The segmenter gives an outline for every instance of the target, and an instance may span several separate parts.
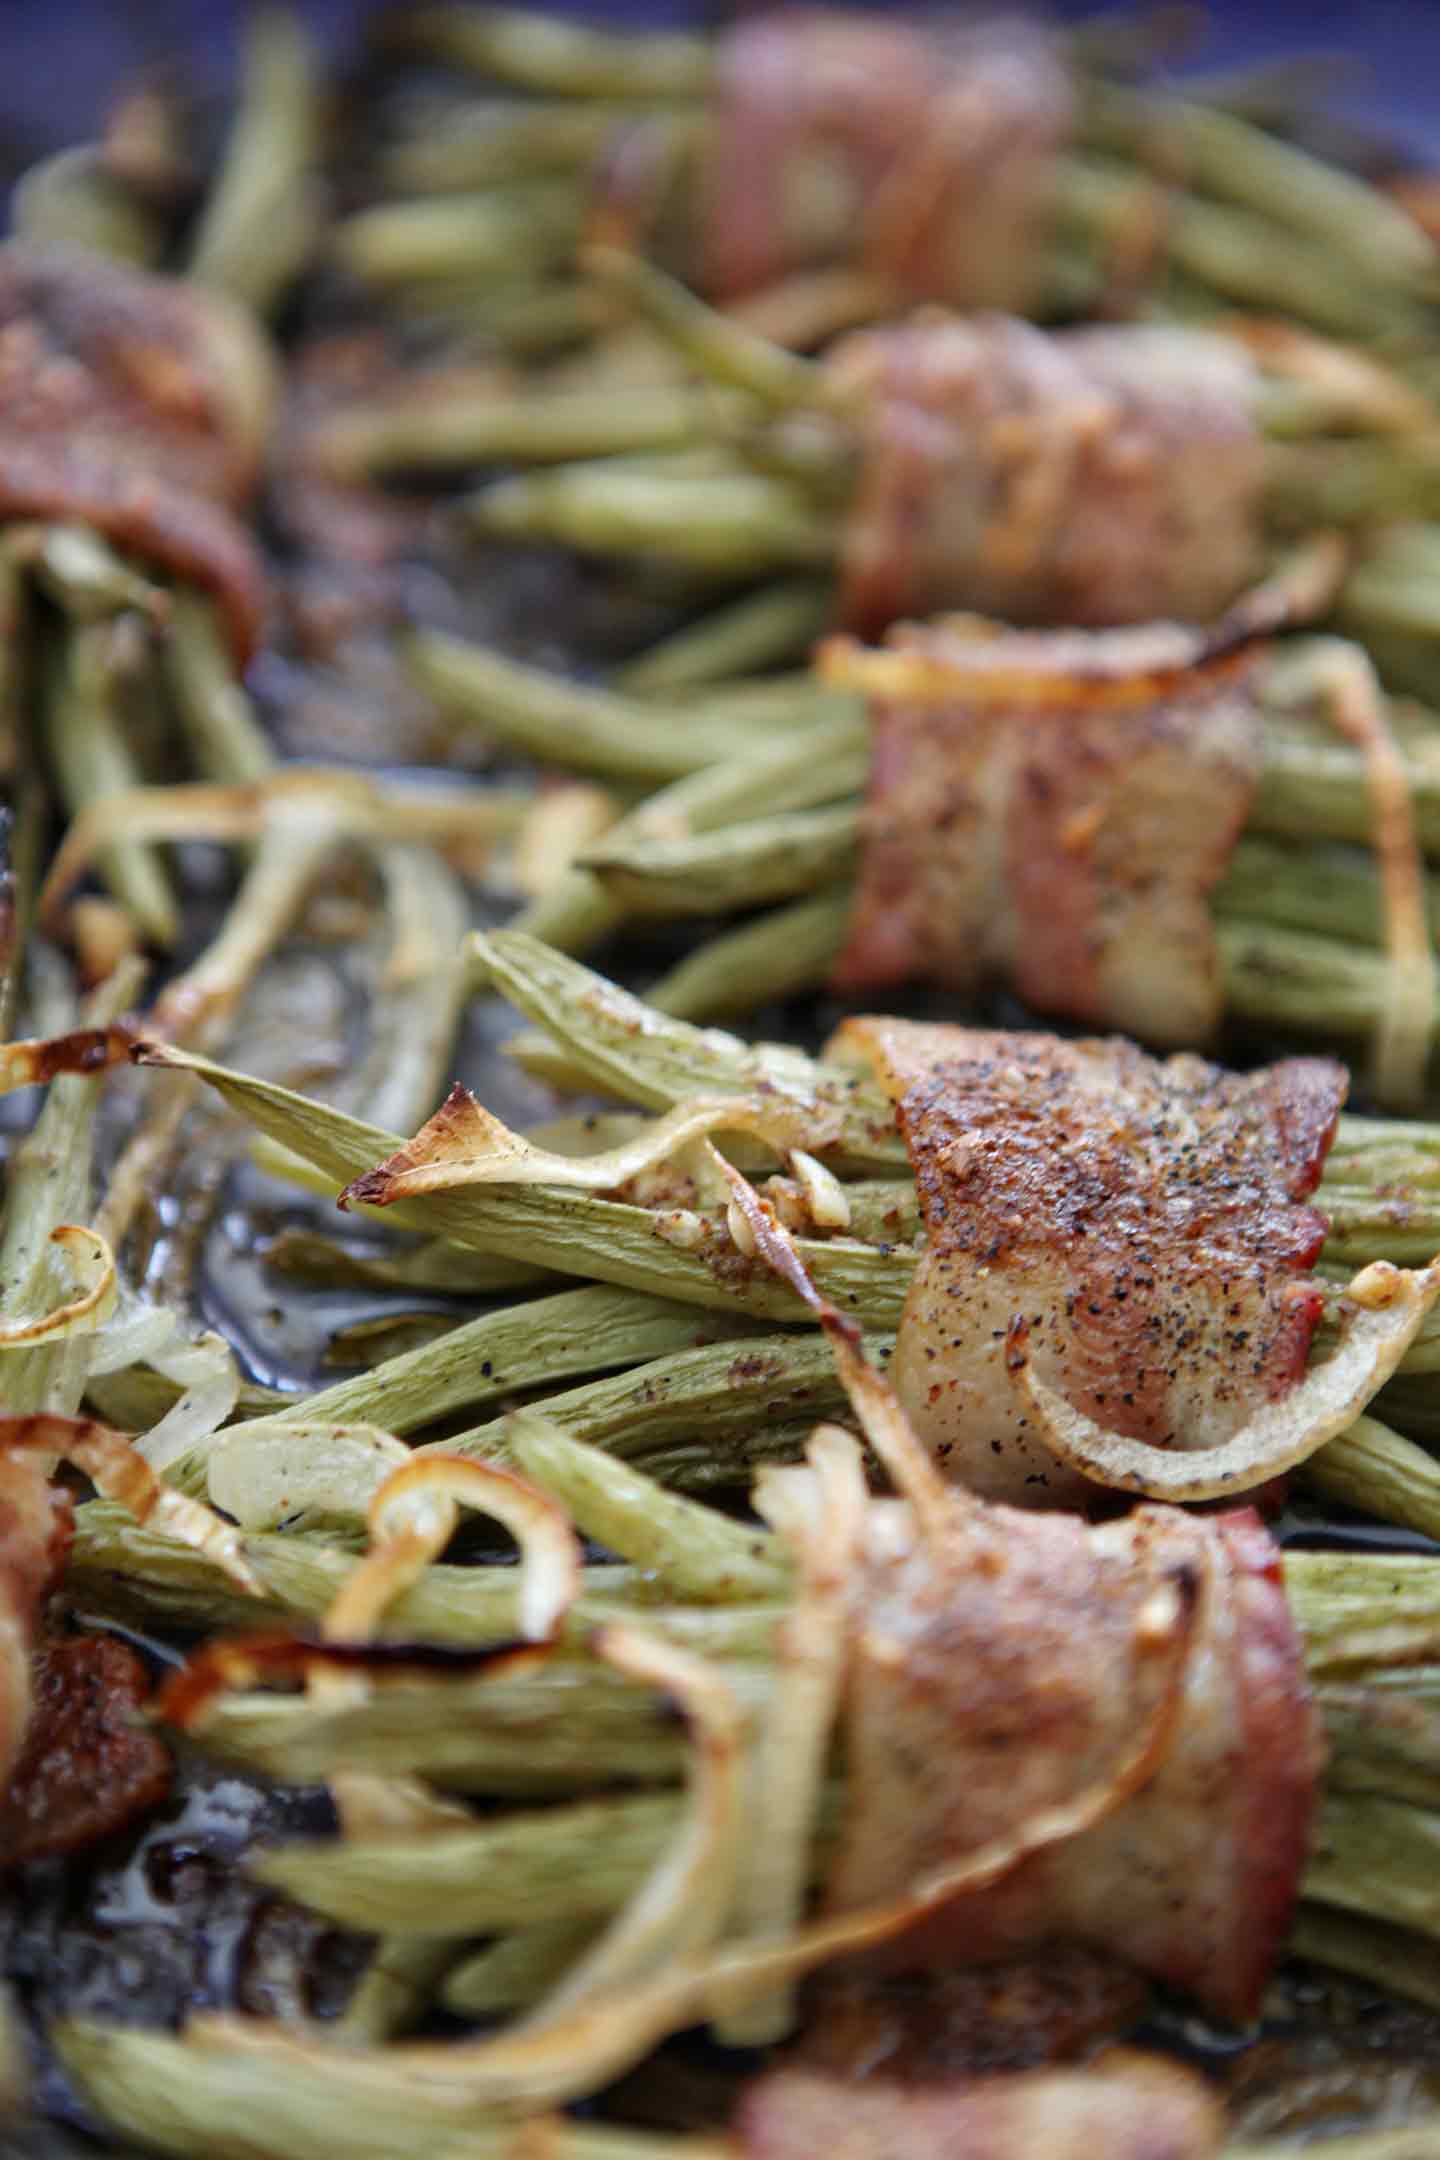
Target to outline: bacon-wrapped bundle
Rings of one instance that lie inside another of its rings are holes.
[[[917,979],[968,992],[995,978],[1011,982],[1038,1010],[1119,1028],[1153,1042],[1194,1048],[1212,1039],[1223,1011],[1223,983],[1209,900],[1245,827],[1261,762],[1261,728],[1249,682],[1257,654],[1243,647],[1196,659],[1183,634],[1159,628],[1085,636],[1002,632],[962,619],[896,630],[887,649],[888,671],[836,649],[830,670],[880,676],[872,696],[872,755],[857,890],[848,940],[834,967],[835,986],[849,993]]]
[[[699,286],[720,301],[746,295],[795,273],[855,264],[893,289],[897,297],[928,298],[958,307],[1024,307],[1034,296],[1043,268],[1043,241],[1055,194],[1055,158],[1069,135],[1074,103],[1068,73],[1052,37],[1021,17],[946,23],[798,7],[756,16],[720,37],[695,206]]]
[[[1221,2017],[1251,2017],[1286,1933],[1304,1862],[1320,1764],[1318,1733],[1273,1543],[1248,1512],[1203,1519],[1151,1507],[1097,1528],[1072,1517],[958,1507],[943,1534],[918,1535],[908,1507],[874,1502],[851,1592],[854,1642],[846,1715],[847,1815],[826,1901],[837,1914],[880,1903],[959,1862],[1013,1825],[1063,1804],[1124,1755],[1172,1679],[1168,1649],[1146,1637],[1159,1598],[1172,1591],[1196,1603],[1180,1694],[1163,1740],[1101,1821],[1032,1855],[991,1885],[961,1896],[884,1950],[886,1962],[980,1963],[1050,1940],[1075,1940],[1115,1952],[1148,1974],[1185,1989]]]
[[[55,520],[93,527],[123,548],[215,593],[239,659],[247,658],[258,636],[263,577],[254,544],[235,515],[257,479],[270,405],[270,365],[260,337],[239,309],[218,294],[75,251],[10,242],[0,253],[0,518]]]
[[[1001,314],[969,320],[937,316],[854,334],[825,363],[831,381],[857,394],[859,478],[841,549],[841,618],[870,633],[899,618],[963,604],[1023,624],[1120,625],[1166,616],[1201,622],[1218,614],[1257,572],[1266,460],[1256,416],[1258,372],[1240,344],[1208,333],[1166,327],[1087,328],[1053,334]]]

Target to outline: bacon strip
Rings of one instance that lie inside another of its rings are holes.
[[[978,1491],[1050,1505],[1082,1500],[1088,1488],[1027,1434],[1028,1406],[1006,1364],[1011,1323],[1024,1320],[1035,1373],[1106,1427],[1160,1447],[1207,1448],[1242,1428],[1259,1406],[1286,1393],[1304,1372],[1323,1297],[1306,1276],[1325,1238],[1326,1218],[1305,1202],[1317,1185],[1347,1087],[1345,1069],[1328,1059],[1292,1059],[1247,1076],[1229,1075],[1191,1056],[1155,1061],[1130,1045],[864,1019],[843,1024],[831,1053],[870,1064],[893,1098],[914,1167],[927,1240],[903,1313],[891,1377],[921,1436],[952,1478]]]
[[[834,986],[849,993],[916,979],[972,992],[987,980],[1007,980],[1036,1007],[1172,1047],[1207,1043],[1223,1017],[1223,981],[1209,901],[1247,820],[1260,765],[1260,729],[1247,679],[1259,648],[1252,644],[1173,657],[1187,633],[1163,626],[1128,632],[983,634],[954,622],[898,630],[878,654],[833,644],[824,658],[828,675],[871,689],[873,745],[858,888],[847,941],[834,967]]]
[[[81,1636],[48,1642],[36,1656],[34,1675],[34,1712],[8,1793],[0,1803],[0,1865],[8,1866],[69,1851],[107,1837],[159,1804],[169,1791],[172,1774],[171,1756],[162,1740],[140,1722],[139,1713],[151,1692],[150,1682],[140,1658],[124,1644],[105,1636]]]
[[[742,22],[718,41],[716,87],[699,187],[700,283],[722,302],[748,294],[793,273],[856,263],[905,295],[965,306],[1026,307],[1043,267],[1041,244],[1054,189],[1056,155],[1070,134],[1074,96],[1056,44],[1038,25],[1012,16],[1000,22],[928,25],[872,15],[793,7]]]
[[[736,2125],[741,2160],[891,2160],[1037,2160],[1193,2160],[1209,2160],[1221,2151],[1225,2127],[1222,2103],[1198,2074],[1171,2061],[1117,2050],[1090,2068],[950,2080],[934,2085],[871,2084],[858,2089],[842,2079],[787,2068],[756,2081],[742,2098]]]
[[[50,1485],[41,1462],[0,1453],[0,1791],[4,1787],[20,1752],[30,1714],[32,1695],[32,1657],[41,1606],[62,1572],[73,1526],[69,1495]]]
[[[121,545],[216,593],[242,661],[257,642],[263,583],[257,553],[235,514],[257,479],[271,395],[270,362],[255,330],[220,296],[84,254],[12,243],[0,248],[0,517],[64,519],[91,525]]]
[[[827,363],[839,385],[861,396],[860,479],[842,554],[841,619],[866,635],[897,619],[964,605],[1019,623],[1105,626],[1172,617],[1209,621],[1256,575],[1264,452],[1253,414],[1255,367],[1241,347],[1206,333],[1160,327],[1090,328],[1054,334],[999,314],[964,320],[927,315],[842,340]]]
[[[1096,1528],[1073,1516],[987,1508],[959,1511],[949,1538],[919,1537],[903,1503],[878,1503],[871,1511],[867,1551],[851,1592],[855,1643],[846,1732],[848,1815],[827,1892],[832,1911],[861,1910],[958,1861],[1009,1824],[1076,1791],[1145,1715],[1158,1679],[1147,1649],[1147,1618],[1156,1600],[1179,1590],[1198,1598],[1193,1644],[1172,1741],[1149,1781],[1087,1830],[1036,1853],[990,1887],[956,1899],[883,1953],[892,1966],[989,1962],[1047,1940],[1072,1940],[1118,1954],[1145,1973],[1184,1988],[1219,2016],[1250,2017],[1287,1929],[1304,1859],[1320,1766],[1318,1727],[1272,1541],[1248,1511],[1206,1519],[1152,1507]]]

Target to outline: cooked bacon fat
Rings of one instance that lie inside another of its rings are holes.
[[[1119,2051],[1087,2070],[1038,2071],[915,2087],[875,2084],[856,2089],[842,2079],[787,2069],[762,2078],[743,2097],[735,2126],[739,2153],[751,2160],[963,2160],[1158,2160],[1208,2160],[1222,2150],[1224,2111],[1201,2077],[1173,2062]]]
[[[843,1024],[829,1054],[870,1065],[894,1100],[915,1173],[926,1241],[902,1317],[891,1377],[917,1431],[958,1484],[1024,1504],[1072,1505],[1087,1489],[1027,1436],[1027,1411],[1007,1364],[1007,1337],[1017,1320],[1025,1324],[1035,1373],[1106,1427],[1165,1448],[1205,1448],[1228,1438],[1302,1376],[1323,1300],[1306,1274],[1322,1246],[1327,1219],[1305,1202],[1318,1183],[1348,1084],[1344,1068],[1329,1059],[1292,1059],[1241,1077],[1189,1056],[1158,1060],[1119,1040],[1077,1040],[860,1018]]]
[[[861,866],[848,937],[833,972],[836,988],[855,992],[916,980],[971,992],[988,980],[1008,981],[1039,1010],[1130,1033],[1164,1047],[1199,1047],[1211,1039],[1223,1012],[1223,979],[1209,900],[1247,821],[1260,763],[1260,726],[1248,685],[1249,649],[1193,666],[1154,666],[1161,631],[968,636],[962,623],[898,631],[880,659],[896,662],[872,698],[872,760],[863,820]]]
[[[1030,1515],[986,1506],[957,1508],[953,1529],[921,1537],[907,1504],[874,1505],[851,1605],[855,1635],[845,1717],[848,1812],[827,1892],[832,1911],[858,1910],[887,1899],[1094,1786],[1132,1752],[1173,1680],[1147,1626],[1167,1592],[1196,1600],[1177,1704],[1143,1780],[1088,1829],[1032,1854],[991,1888],[957,1897],[882,1955],[890,1967],[983,1964],[1049,1941],[1076,1941],[1119,1956],[1147,1975],[1182,1987],[1220,2017],[1252,2016],[1287,1929],[1305,1855],[1320,1765],[1318,1730],[1273,1542],[1248,1510],[1207,1518],[1150,1506],[1096,1528],[1069,1514]]]
[[[1204,332],[1148,326],[1047,332],[1003,315],[954,320],[937,314],[854,335],[839,344],[828,366],[863,397],[859,486],[843,550],[841,615],[848,626],[870,635],[894,620],[961,606],[1027,624],[1119,625],[1168,616],[1201,623],[1217,615],[1257,573],[1263,456],[1254,414],[1254,366],[1240,347]]]
[[[214,591],[223,604],[238,652],[247,655],[257,638],[262,576],[253,546],[233,513],[256,481],[269,393],[269,362],[256,334],[228,303],[197,288],[79,253],[12,243],[0,248],[0,518],[64,519],[93,526],[122,546]]]
[[[941,27],[887,16],[793,8],[743,21],[720,39],[715,99],[700,183],[700,283],[720,301],[748,294],[791,273],[854,263],[895,285],[898,295],[937,300],[958,307],[1026,307],[1045,267],[1042,250],[1058,152],[1071,132],[1071,84],[1054,42],[1037,24],[1017,17]]]
[[[0,1864],[8,1866],[69,1851],[108,1836],[157,1805],[169,1791],[172,1769],[170,1754],[159,1736],[139,1723],[137,1714],[152,1690],[141,1659],[125,1645],[104,1636],[79,1636],[47,1642],[34,1660],[32,1719],[7,1793],[0,1803]]]

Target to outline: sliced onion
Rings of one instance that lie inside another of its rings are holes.
[[[1429,924],[1424,860],[1419,840],[1410,778],[1389,721],[1386,701],[1369,656],[1358,646],[1336,639],[1309,642],[1295,657],[1293,682],[1306,696],[1316,697],[1339,733],[1358,748],[1365,764],[1372,819],[1372,843],[1381,876],[1388,982],[1376,1031],[1374,1084],[1379,1097],[1389,1109],[1413,1109],[1422,1099],[1436,1006],[1436,975]]]
[[[245,1425],[217,1440],[208,1457],[207,1482],[210,1498],[249,1531],[269,1531],[298,1515],[363,1519],[374,1497],[394,1470],[410,1460],[405,1443],[374,1426],[281,1420]]]
[[[442,1106],[402,1149],[343,1189],[338,1204],[384,1206],[416,1195],[478,1184],[538,1184],[603,1192],[671,1159],[682,1148],[717,1131],[745,1132],[763,1139],[783,1154],[807,1139],[822,1146],[838,1135],[838,1119],[766,1097],[702,1098],[677,1107],[620,1145],[598,1154],[571,1157],[544,1150],[508,1128],[458,1084]]]
[[[45,1452],[65,1458],[87,1474],[101,1494],[123,1506],[140,1524],[190,1547],[216,1563],[242,1590],[259,1597],[264,1591],[245,1559],[240,1533],[205,1505],[163,1484],[126,1436],[94,1420],[43,1413],[24,1417],[0,1416],[0,1450],[15,1448]]]
[[[759,1254],[814,1312],[831,1345],[843,1385],[863,1431],[898,1492],[911,1503],[923,1534],[945,1535],[953,1525],[959,1501],[919,1441],[889,1383],[865,1358],[861,1330],[820,1294],[790,1236],[772,1210],[737,1169],[715,1153],[715,1160],[726,1180]]]
[[[648,1635],[629,1623],[600,1629],[593,1646],[599,1656],[631,1678],[663,1689],[685,1714],[693,1746],[689,1761],[689,1807],[681,1830],[637,1893],[560,1985],[536,2009],[521,2031],[540,2030],[569,2018],[584,2005],[651,1978],[668,1963],[705,1951],[719,1938],[732,1906],[743,1826],[744,1715],[731,1683],[715,1665]]]
[[[118,1285],[114,1258],[107,1241],[91,1228],[65,1224],[52,1229],[48,1242],[63,1258],[72,1278],[74,1294],[69,1301],[36,1316],[0,1319],[0,1349],[24,1347],[97,1331],[114,1310]]]
[[[735,1933],[749,1939],[784,1938],[800,1920],[808,1877],[814,1824],[850,1647],[847,1613],[854,1567],[860,1551],[868,1500],[860,1448],[851,1434],[835,1426],[821,1425],[807,1445],[808,1470],[762,1469],[753,1496],[758,1513],[795,1549],[799,1577],[796,1597],[777,1634],[776,1679],[760,1732],[750,1796],[750,1826],[734,1920]],[[793,2021],[790,1991],[783,1988],[722,2019],[719,2036],[730,2045],[765,2045],[781,2037]]]
[[[137,1037],[134,1030],[121,1022],[102,1027],[78,1029],[56,1037],[28,1039],[0,1045],[0,1094],[47,1082],[60,1074],[94,1075],[128,1059]]]
[[[521,1554],[520,1633],[527,1641],[551,1641],[581,1590],[583,1554],[569,1515],[555,1500],[510,1471],[456,1455],[429,1454],[411,1459],[391,1476],[372,1501],[369,1517],[372,1537],[381,1541],[410,1522],[418,1504],[463,1505],[497,1519],[517,1541]]]
[[[318,1674],[364,1674],[375,1679],[409,1683],[464,1676],[508,1677],[526,1670],[546,1654],[540,1647],[507,1645],[468,1651],[431,1648],[423,1645],[364,1642],[317,1642],[292,1630],[277,1630],[210,1641],[165,1682],[156,1699],[156,1714],[184,1732],[200,1731],[213,1702],[227,1693],[255,1687],[262,1681],[307,1683]]]
[[[98,799],[73,819],[56,854],[36,905],[41,922],[52,927],[67,895],[103,849],[115,839],[245,841],[260,838],[273,806],[309,806],[333,818],[336,836],[431,840],[454,839],[470,845],[502,838],[516,823],[516,805],[478,790],[404,789],[333,768],[287,769],[268,778],[234,784],[203,782],[127,789]]]
[[[1266,368],[1319,393],[1326,401],[1327,420],[1335,427],[1357,426],[1367,433],[1426,434],[1434,428],[1434,410],[1428,400],[1393,369],[1361,350],[1316,335],[1278,317],[1227,316],[1221,326],[1227,339],[1245,347]]]
[[[614,796],[592,783],[574,782],[544,788],[525,817],[513,841],[511,862],[514,885],[527,898],[539,898],[552,889],[572,866],[579,855],[613,825],[620,811]]]
[[[1101,1485],[1155,1499],[1193,1501],[1224,1497],[1252,1488],[1307,1459],[1361,1415],[1379,1387],[1394,1373],[1440,1291],[1440,1262],[1423,1271],[1404,1270],[1382,1261],[1367,1266],[1350,1283],[1344,1297],[1357,1309],[1343,1322],[1339,1347],[1282,1398],[1267,1405],[1247,1426],[1216,1447],[1200,1450],[1169,1449],[1106,1430],[1036,1376],[1027,1360],[1024,1327],[1015,1331],[1010,1350],[1011,1369],[1028,1396],[1036,1421],[1035,1436],[1069,1467]]]

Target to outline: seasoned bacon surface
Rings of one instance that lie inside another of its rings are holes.
[[[739,2152],[749,2160],[970,2160],[1129,2160],[1208,2160],[1222,2149],[1225,2116],[1219,2102],[1199,2076],[1171,2061],[1119,2052],[1088,2070],[1040,2071],[914,2087],[874,2084],[857,2090],[843,2080],[789,2069],[759,2079],[742,2099],[736,2126]]]
[[[1055,44],[1035,23],[1016,18],[941,27],[886,16],[792,8],[744,20],[719,39],[715,98],[700,179],[700,283],[719,300],[746,295],[791,273],[853,262],[894,284],[898,294],[966,307],[1027,306],[1043,268],[1041,245],[1054,189],[1055,155],[1069,134],[1074,99]]]
[[[1132,1034],[1165,1047],[1196,1047],[1209,1041],[1222,1017],[1223,983],[1209,900],[1246,822],[1259,769],[1259,724],[1247,683],[1253,655],[1246,648],[1190,667],[1154,667],[1158,629],[1092,635],[1015,633],[981,639],[944,624],[898,632],[892,640],[895,692],[872,698],[872,761],[863,822],[859,882],[847,940],[834,969],[836,987],[853,992],[915,979],[971,992],[989,979],[1010,981],[1036,1008]]]
[[[1165,1677],[1148,1628],[1157,1596],[1175,1592],[1196,1600],[1181,1695],[1157,1763],[1097,1823],[1023,1860],[993,1887],[956,1898],[883,1954],[891,1965],[981,1964],[1051,1940],[1084,1942],[1184,1989],[1221,2017],[1250,2017],[1286,1932],[1306,1852],[1319,1766],[1318,1728],[1273,1543],[1250,1512],[1205,1518],[1149,1506],[1096,1528],[1071,1515],[1031,1515],[990,1507],[957,1508],[953,1527],[921,1538],[904,1503],[878,1503],[870,1512],[865,1557],[852,1596],[855,1636],[846,1710],[847,1818],[827,1891],[830,1909],[844,1913],[887,1899],[1103,1779],[1152,1715]]]
[[[924,314],[900,325],[857,333],[840,344],[826,365],[863,401],[860,484],[843,547],[841,615],[851,627],[870,635],[897,619],[963,606],[1019,623],[1105,626],[1171,616],[1200,623],[1217,615],[1256,574],[1263,448],[1255,422],[1252,363],[1239,348],[1205,333],[1165,328],[1100,328],[1051,333],[1002,315],[958,319]]]
[[[270,391],[268,362],[256,335],[227,303],[183,283],[60,249],[10,243],[0,249],[0,517],[66,519],[93,526],[123,546],[215,591],[225,610],[237,651],[247,656],[257,638],[263,587],[258,557],[235,512],[256,481]]]
[[[50,1485],[39,1459],[0,1454],[0,1789],[10,1773],[22,1745],[32,1701],[32,1656],[41,1604],[60,1576],[69,1547],[73,1519],[68,1494]]]
[[[1025,1323],[1036,1373],[1104,1426],[1161,1447],[1206,1448],[1240,1430],[1257,1407],[1289,1389],[1304,1371],[1322,1297],[1306,1276],[1325,1238],[1326,1218],[1306,1202],[1318,1183],[1348,1083],[1343,1067],[1326,1059],[1292,1059],[1241,1077],[1189,1056],[1157,1061],[1120,1040],[1064,1042],[1054,1038],[862,1018],[843,1024],[833,1050],[871,1065],[893,1098],[914,1168],[927,1241],[903,1313],[891,1377],[919,1433],[955,1479],[973,1490],[1045,1505],[1073,1502],[1086,1488],[1027,1437],[1027,1413],[1007,1366],[1007,1338],[1015,1321]]]

